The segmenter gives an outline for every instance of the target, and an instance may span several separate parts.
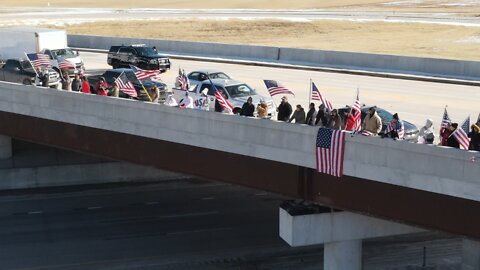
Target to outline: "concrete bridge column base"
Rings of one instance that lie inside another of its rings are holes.
[[[0,159],[7,159],[12,157],[12,144],[11,137],[0,135]]]
[[[463,239],[462,242],[462,265],[461,270],[476,270],[480,269],[480,242],[471,240],[469,239]]]
[[[324,244],[324,270],[337,270],[341,269],[358,270],[362,270],[362,240],[352,240],[350,241],[332,242]]]

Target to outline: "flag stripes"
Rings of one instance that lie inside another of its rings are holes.
[[[122,73],[119,77],[115,79],[115,82],[119,88],[119,90],[128,95],[132,97],[137,97],[138,95],[136,90],[134,86],[128,79],[124,73]]]
[[[322,95],[316,86],[315,83],[312,82],[311,88],[312,90],[311,95],[311,99],[314,100],[320,101],[321,103],[325,105],[325,107],[329,109],[330,110],[334,109],[333,108],[332,104]]]
[[[464,121],[461,126],[456,129],[451,135],[452,136],[457,140],[460,146],[460,149],[467,150],[469,149],[470,137],[469,139],[467,135],[470,127],[470,117],[467,117]]]
[[[264,84],[265,84],[267,89],[269,93],[272,97],[276,95],[283,94],[290,94],[295,95],[292,91],[285,87],[281,85],[276,81],[272,80],[264,80]]]
[[[316,146],[316,167],[318,172],[329,174],[340,178],[343,174],[343,167],[345,144],[345,132],[340,130],[336,130],[325,128],[320,128],[317,135]]]

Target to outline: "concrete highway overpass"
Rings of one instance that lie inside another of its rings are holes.
[[[0,83],[0,133],[9,137],[144,165],[148,165],[163,169],[256,188],[293,197],[314,201],[332,207],[435,230],[439,230],[480,239],[480,220],[478,213],[480,206],[479,163],[470,161],[477,153],[425,145],[419,145],[377,138],[359,137],[347,137],[345,157],[345,175],[340,179],[315,172],[314,149],[317,128],[242,117],[174,108],[142,102],[5,83]],[[8,153],[8,137],[4,137],[2,146]]]

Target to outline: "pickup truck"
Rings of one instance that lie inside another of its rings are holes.
[[[8,59],[4,64],[0,63],[0,81],[4,81],[23,84],[28,85],[41,85],[40,81],[37,79],[37,75],[34,70],[32,66],[28,60]],[[52,69],[49,69],[49,86],[52,87],[57,88],[60,81],[60,77],[58,73]]]
[[[272,117],[275,115],[276,110],[273,101],[270,97],[267,98],[256,93],[255,89],[244,83],[239,81],[226,79],[213,79],[212,81],[215,86],[215,88],[222,92],[225,97],[234,107],[233,114],[239,114],[243,105],[249,97],[252,97],[253,103],[255,106],[259,104],[262,98],[267,103],[268,109],[268,115]],[[212,86],[209,80],[199,82],[197,85],[191,87],[188,91],[193,100],[201,102],[202,97],[201,92],[205,89],[207,89],[207,97],[209,100],[209,110],[213,112],[215,104],[215,90]],[[178,102],[184,97],[186,91],[178,88],[173,88],[174,97]]]

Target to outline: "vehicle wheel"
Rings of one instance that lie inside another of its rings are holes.
[[[22,84],[27,85],[32,85],[32,81],[28,79],[24,79],[22,83]]]
[[[236,114],[240,114],[241,110],[240,108],[234,108],[233,113]]]

